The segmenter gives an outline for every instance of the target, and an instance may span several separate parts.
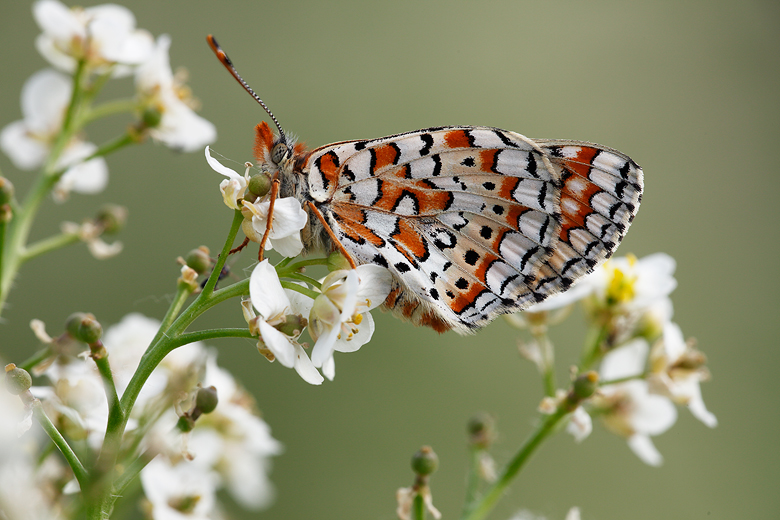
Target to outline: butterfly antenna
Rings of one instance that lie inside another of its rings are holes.
[[[279,131],[281,143],[287,144],[286,137],[277,119],[263,101],[240,75],[227,55],[221,48],[216,40],[212,35],[207,35],[207,42],[221,63],[252,97],[261,105],[271,118]]]

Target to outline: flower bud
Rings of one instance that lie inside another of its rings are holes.
[[[424,446],[413,455],[411,462],[412,468],[415,473],[422,476],[429,475],[436,471],[438,464],[438,458],[437,456],[430,446]]]
[[[187,433],[193,429],[195,425],[195,420],[188,415],[184,415],[179,417],[176,425],[177,429],[183,433]]]
[[[66,324],[66,328],[69,334],[77,340],[89,344],[96,343],[102,336],[102,326],[91,313],[75,313],[68,318]]]
[[[13,185],[8,179],[4,177],[0,177],[0,205],[4,205],[9,203],[13,200],[15,191]]]
[[[16,366],[15,364],[11,363],[5,366],[6,375],[5,378],[5,384],[8,391],[14,395],[19,395],[29,390],[32,385],[32,379],[29,373],[25,370]]]
[[[595,371],[589,371],[578,376],[573,382],[571,390],[566,395],[562,405],[566,407],[567,411],[571,411],[577,408],[582,401],[592,396],[598,388],[599,376]]]
[[[70,315],[66,321],[65,326],[67,333],[74,338],[77,338],[80,325],[83,320],[89,316],[87,313],[78,312]]]
[[[205,388],[199,388],[196,399],[196,408],[200,410],[201,413],[207,414],[212,412],[216,409],[218,402],[217,389],[213,386]]]
[[[270,191],[271,187],[271,180],[266,174],[261,173],[252,176],[249,181],[248,186],[248,191],[258,197],[262,197],[266,195]]]
[[[577,377],[574,382],[572,391],[580,400],[590,398],[598,387],[599,377],[595,371],[589,371]]]
[[[483,412],[472,417],[469,421],[467,427],[471,444],[482,449],[487,449],[492,442],[495,436],[495,422],[492,416]]]
[[[211,259],[209,255],[209,249],[205,246],[200,246],[200,247],[189,252],[186,257],[185,261],[187,265],[199,274],[205,274],[211,267]]]
[[[141,119],[143,126],[147,128],[155,128],[159,126],[161,122],[162,118],[162,111],[156,106],[150,106],[145,108],[142,114]]]
[[[351,269],[350,265],[346,258],[342,255],[340,251],[334,251],[327,257],[327,267],[330,273],[338,270]]]
[[[122,229],[126,222],[128,214],[127,208],[119,205],[107,204],[101,207],[96,216],[95,223],[103,229],[105,233],[110,234],[116,233]]]

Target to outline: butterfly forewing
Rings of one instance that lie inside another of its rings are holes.
[[[437,330],[470,331],[487,323],[499,314],[522,309],[566,288],[613,253],[638,209],[642,188],[642,170],[624,154],[595,144],[560,140],[532,140],[513,132],[484,127],[445,127],[415,131],[374,140],[345,142],[316,149],[307,159],[309,192],[347,252],[359,263],[374,263],[388,267],[395,277],[395,286],[385,304],[397,314]]]

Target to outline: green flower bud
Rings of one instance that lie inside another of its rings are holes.
[[[195,425],[195,421],[188,415],[183,415],[185,416],[180,416],[176,425],[177,429],[183,433],[187,433],[193,429]]]
[[[4,205],[9,203],[13,200],[15,191],[14,187],[10,181],[6,178],[0,176],[0,205]]]
[[[29,390],[32,385],[32,379],[29,373],[25,370],[16,366],[15,364],[11,363],[5,366],[6,375],[5,380],[6,387],[9,392],[14,395],[19,395]]]
[[[591,397],[595,392],[598,387],[599,377],[595,371],[589,371],[583,374],[582,374],[575,379],[572,390],[575,396],[581,400]]]
[[[80,325],[83,320],[89,316],[87,313],[78,312],[70,315],[66,321],[65,327],[68,334],[73,338],[77,338]]]
[[[206,388],[199,388],[196,399],[196,408],[200,410],[202,413],[207,414],[212,412],[216,409],[218,402],[217,389],[213,386]]]
[[[469,420],[467,427],[471,443],[477,447],[483,449],[487,449],[492,442],[495,436],[495,422],[492,416],[484,412],[476,415]]]
[[[350,265],[346,258],[338,251],[334,251],[327,257],[327,267],[330,272],[346,269],[351,269]]]
[[[252,176],[249,181],[248,187],[248,191],[253,194],[259,197],[265,196],[270,191],[271,187],[271,180],[266,174],[260,173]]]
[[[89,344],[96,343],[102,336],[102,326],[91,313],[75,313],[68,318],[66,324],[66,328],[69,334],[77,340]]]
[[[143,126],[147,128],[156,128],[161,123],[162,115],[162,111],[156,106],[150,106],[145,108],[142,114],[141,119]]]
[[[185,260],[187,266],[188,266],[198,273],[203,274],[210,270],[211,266],[211,259],[209,255],[209,248],[202,246],[189,252]]]
[[[438,458],[437,456],[430,446],[424,446],[413,455],[411,463],[412,468],[415,473],[422,476],[429,475],[436,471],[438,464]]]
[[[105,204],[98,212],[95,219],[96,220],[96,224],[101,226],[106,234],[115,234],[123,228],[127,220],[128,210],[122,206],[111,204]]]

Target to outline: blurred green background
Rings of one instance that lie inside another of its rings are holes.
[[[266,116],[219,65],[203,39],[212,32],[287,129],[312,146],[345,139],[370,138],[436,125],[461,124],[498,126],[534,137],[592,140],[627,152],[645,169],[646,191],[641,210],[618,254],[666,252],[678,260],[675,319],[708,356],[714,379],[703,386],[704,399],[721,423],[711,431],[682,409],[677,425],[654,441],[667,460],[660,470],[643,465],[621,440],[599,427],[581,446],[562,433],[543,446],[491,518],[507,518],[521,506],[559,520],[573,504],[581,507],[584,519],[689,519],[780,518],[780,500],[778,297],[778,242],[780,179],[776,157],[780,132],[780,4],[772,1],[617,2],[425,1],[360,2],[170,1],[128,2],[143,29],[172,35],[171,65],[187,67],[204,116],[216,124],[220,136],[212,148],[240,163],[251,158],[252,127]],[[278,488],[277,502],[265,514],[235,512],[235,517],[395,519],[395,489],[412,484],[409,457],[422,444],[432,444],[442,461],[433,481],[434,502],[448,519],[458,516],[465,484],[467,419],[482,409],[497,416],[500,435],[493,454],[503,462],[530,431],[542,388],[534,367],[516,353],[516,332],[500,319],[474,337],[434,334],[378,313],[376,338],[357,354],[337,356],[337,379],[320,387],[307,386],[294,372],[266,362],[245,340],[216,341],[220,359],[251,391],[286,452],[275,460],[272,478]],[[221,177],[208,168],[201,153],[181,155],[149,143],[109,157],[110,186],[102,196],[73,196],[66,205],[46,204],[33,231],[33,239],[50,235],[62,220],[81,220],[107,200],[128,206],[131,218],[120,238],[127,248],[119,257],[98,263],[81,245],[30,263],[21,273],[0,327],[0,354],[7,360],[26,358],[38,346],[27,325],[32,317],[44,320],[53,331],[73,310],[92,311],[106,325],[132,311],[161,318],[174,291],[178,268],[173,260],[201,243],[218,250],[232,218],[217,190]],[[0,125],[20,118],[19,93],[26,78],[46,65],[32,45],[38,32],[28,2],[1,0]],[[575,361],[584,329],[578,315],[553,331],[564,378],[566,360]],[[200,325],[241,326],[239,306],[229,304],[204,317]],[[89,139],[99,143],[113,137],[128,121],[118,118],[90,127]],[[33,175],[16,171],[4,155],[0,167],[23,194]],[[130,79],[109,86],[105,96],[131,92]],[[248,265],[252,252],[236,265]]]

